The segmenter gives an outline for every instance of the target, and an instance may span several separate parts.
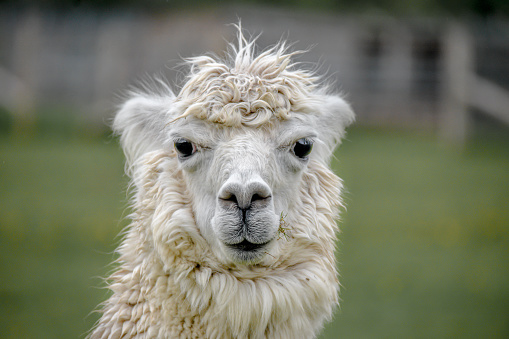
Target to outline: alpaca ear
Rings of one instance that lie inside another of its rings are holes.
[[[114,133],[120,136],[120,143],[125,153],[128,171],[129,174],[136,165],[137,161],[146,153],[163,147],[166,141],[165,134],[166,127],[171,118],[171,109],[173,105],[174,94],[157,96],[140,93],[134,93],[121,107],[114,119],[113,126]]]
[[[354,113],[349,104],[344,99],[339,96],[331,95],[326,95],[320,107],[321,114],[317,116],[316,127],[320,135],[320,139],[324,144],[323,155],[325,159],[329,159],[337,146],[346,133],[346,127],[353,123],[355,119]]]

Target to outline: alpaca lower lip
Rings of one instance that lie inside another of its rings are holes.
[[[246,240],[243,240],[243,241],[237,244],[228,245],[229,247],[240,251],[247,252],[255,251],[259,249],[264,247],[267,243],[258,244],[252,243]]]

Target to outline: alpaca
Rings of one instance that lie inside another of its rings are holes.
[[[237,45],[231,45],[223,60],[209,55],[186,59],[191,71],[177,96],[162,80],[142,90],[133,91],[114,119],[113,128],[118,135],[126,157],[126,170],[132,180],[133,196],[131,223],[119,248],[118,269],[110,278],[111,297],[103,304],[101,316],[89,338],[315,338],[338,304],[339,285],[334,254],[342,182],[328,167],[331,154],[355,116],[349,106],[339,95],[331,94],[314,72],[298,69],[291,59],[297,52],[290,52],[283,42],[256,55],[255,39],[246,39],[239,27]]]

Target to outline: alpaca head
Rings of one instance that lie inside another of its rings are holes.
[[[232,48],[224,61],[207,56],[187,59],[190,69],[187,81],[176,97],[166,85],[143,92],[134,92],[115,118],[114,128],[121,137],[121,142],[127,157],[134,183],[141,190],[136,173],[146,153],[164,149],[177,160],[169,171],[180,171],[190,199],[197,228],[219,261],[224,264],[256,264],[278,256],[281,249],[278,233],[282,216],[300,213],[296,208],[303,176],[312,162],[326,164],[346,127],[353,119],[353,113],[341,97],[330,94],[318,83],[319,79],[311,72],[300,70],[291,61],[292,54],[281,44],[258,55],[254,53],[254,41],[248,41],[239,33],[238,45]]]

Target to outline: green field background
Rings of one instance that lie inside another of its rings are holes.
[[[357,128],[351,131],[333,161],[334,170],[345,180],[347,210],[343,214],[338,255],[342,283],[341,308],[319,338],[509,338],[509,142],[507,138],[494,141],[481,135],[473,139],[462,149],[442,144],[431,134]],[[98,317],[94,310],[107,296],[102,278],[113,268],[109,264],[115,257],[113,252],[121,239],[118,235],[126,224],[127,180],[123,171],[123,156],[116,140],[108,137],[100,138],[73,137],[72,133],[64,136],[37,135],[23,138],[7,134],[0,137],[0,338],[83,338]]]

